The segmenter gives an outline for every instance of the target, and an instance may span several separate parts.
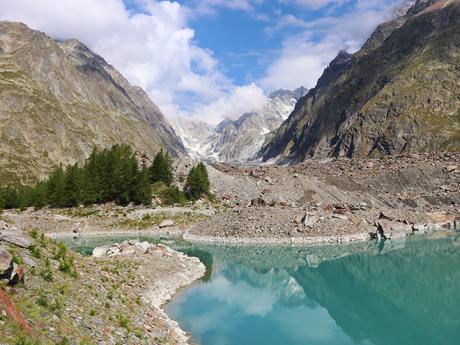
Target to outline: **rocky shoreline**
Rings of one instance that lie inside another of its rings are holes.
[[[145,261],[153,257],[164,256],[170,257],[176,264],[180,268],[159,279],[151,280],[148,288],[143,292],[142,301],[148,305],[152,306],[158,313],[156,317],[163,321],[170,331],[168,336],[178,345],[185,345],[189,344],[189,338],[176,321],[172,320],[163,309],[163,305],[170,301],[180,290],[188,286],[203,276],[206,269],[203,263],[197,258],[191,257],[160,244],[156,245],[145,242],[134,241],[125,241],[120,244],[114,244],[102,247],[95,248],[93,251],[93,257],[134,256],[132,255],[146,256]],[[146,268],[140,268],[146,275],[150,274]]]

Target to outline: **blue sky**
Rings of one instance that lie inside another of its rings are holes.
[[[191,20],[191,25],[195,31],[195,38],[199,46],[212,50],[223,71],[234,79],[237,84],[251,83],[263,78],[266,66],[276,58],[282,48],[283,40],[288,36],[299,32],[298,28],[288,27],[275,31],[271,30],[276,24],[278,18],[283,15],[292,14],[305,22],[312,21],[329,16],[339,17],[343,14],[353,9],[355,2],[351,1],[341,5],[330,5],[317,8],[312,8],[291,4],[285,4],[274,1],[266,1],[255,7],[254,12],[226,8],[222,8],[210,15],[196,17]],[[186,6],[188,1],[179,1]]]
[[[408,0],[181,0],[173,1],[151,0],[35,0],[0,0],[0,19],[20,21],[57,39],[77,38],[112,64],[133,84],[143,87],[166,115],[171,117],[184,116],[216,123],[225,117],[237,117],[245,112],[256,110],[264,105],[268,93],[279,88],[314,87],[323,70],[342,48],[352,52],[357,50],[378,24],[394,16],[394,7]]]

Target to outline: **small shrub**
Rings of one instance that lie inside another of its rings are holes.
[[[129,330],[129,319],[124,316],[121,314],[119,314],[118,317],[118,322],[121,327],[126,329]]]
[[[69,345],[71,344],[67,337],[65,337],[58,343],[56,344],[58,345]]]
[[[41,291],[39,294],[39,295],[36,300],[36,304],[40,306],[45,308],[49,306],[48,294],[44,291]]]
[[[32,228],[30,232],[30,236],[35,239],[39,238],[38,237],[38,230],[36,228]]]
[[[57,249],[55,249],[54,257],[53,258],[54,260],[58,260],[65,259],[67,254],[67,248],[65,244],[66,243],[60,242],[58,245]]]
[[[180,191],[177,187],[169,187],[161,192],[159,195],[161,200],[164,205],[171,205],[180,204],[182,205],[186,203],[186,197],[184,193]]]
[[[29,249],[30,254],[35,258],[40,259],[42,255],[40,248],[35,245],[30,245],[28,249]]]
[[[46,260],[44,269],[40,272],[40,276],[46,281],[48,282],[52,282],[54,279],[54,277],[50,262],[48,258]]]
[[[15,248],[10,246],[9,251],[12,256],[12,261],[17,264],[20,265],[24,264],[24,260],[18,255]]]

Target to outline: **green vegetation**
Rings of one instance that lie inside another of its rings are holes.
[[[176,186],[171,185],[173,181],[173,172],[171,156],[162,150],[156,155],[151,166],[140,166],[133,151],[128,145],[116,145],[109,149],[99,150],[95,148],[82,167],[76,164],[65,167],[60,166],[44,181],[39,182],[34,186],[24,186],[16,187],[10,186],[0,187],[0,209],[22,209],[33,206],[38,209],[48,206],[54,208],[75,207],[81,205],[101,204],[111,202],[124,206],[132,203],[138,205],[150,205],[154,195],[160,199],[164,205],[185,204],[187,199],[195,201],[204,196],[210,197],[210,185],[206,168],[204,164],[200,163],[191,169],[187,179],[184,193]]]
[[[152,183],[163,182],[166,186],[170,186],[173,180],[172,165],[172,161],[169,153],[165,153],[161,149],[160,152],[156,155],[150,168],[149,169],[149,176]]]
[[[205,165],[201,162],[192,168],[189,172],[185,189],[187,194],[191,200],[197,200],[203,196],[210,196],[210,184],[207,171]]]
[[[149,214],[145,214],[142,218],[138,219],[125,219],[114,224],[114,227],[119,228],[135,229],[140,230],[147,229],[153,226],[159,225],[162,222],[166,220],[173,220],[175,224],[181,225],[185,225],[192,224],[198,222],[203,221],[209,218],[209,217],[203,214],[196,213],[190,212],[185,213],[171,214],[165,213]]]
[[[55,208],[62,207],[72,207],[84,204],[100,204],[110,202],[115,202],[120,205],[126,205],[130,203],[148,205],[151,201],[151,193],[149,175],[147,167],[139,168],[137,160],[134,153],[128,145],[116,145],[109,149],[100,150],[95,149],[82,167],[73,164],[64,169],[61,165],[52,173],[47,180],[39,183],[33,187],[26,187],[14,188],[10,186],[0,188],[0,208],[10,209],[15,208],[23,208],[32,206],[39,208],[48,205]]]

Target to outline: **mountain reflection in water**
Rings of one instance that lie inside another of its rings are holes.
[[[387,242],[381,251],[376,244],[359,244],[347,247],[299,248],[200,247],[213,255],[213,272],[209,281],[193,285],[167,306],[167,310],[193,338],[199,345],[292,344],[312,345],[321,344],[428,345],[459,344],[460,334],[460,240],[456,237],[449,236],[439,239],[413,238],[400,242]]]

